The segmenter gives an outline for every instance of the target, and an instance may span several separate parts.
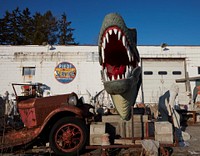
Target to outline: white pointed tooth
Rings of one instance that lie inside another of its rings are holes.
[[[122,74],[122,79],[124,79],[124,74]]]
[[[134,61],[134,57],[133,56],[131,57],[132,61]]]
[[[126,67],[125,78],[127,78],[129,74],[129,70],[128,65]]]
[[[105,50],[106,44],[106,39],[107,38],[103,37],[103,41],[102,45]]]
[[[109,29],[109,34],[112,35],[112,31],[113,33],[112,28],[110,31]]]
[[[125,76],[125,78],[128,78],[128,73],[126,71]]]
[[[130,72],[129,71],[129,68],[127,64],[126,69],[126,73]]]
[[[128,69],[125,74],[125,78],[128,78],[129,74],[129,73]]]
[[[102,53],[101,52],[102,56],[103,64],[105,61],[105,56],[104,49],[105,48],[101,47],[101,51]]]
[[[131,72],[131,65],[128,70],[129,72],[130,74]]]
[[[106,33],[106,38],[108,44],[109,42],[109,35],[110,34]]]
[[[131,54],[129,49],[128,48],[127,52],[129,60],[130,63],[131,61]]]
[[[127,72],[129,68],[129,67],[127,64],[126,69]]]
[[[114,75],[112,75],[111,80],[114,80]]]
[[[107,73],[107,68],[105,66],[104,72],[104,76],[106,81],[110,80],[109,79]]]
[[[118,40],[120,40],[121,36],[121,31],[119,31],[118,34]]]
[[[126,46],[126,40],[124,35],[123,34],[122,39],[123,45]]]
[[[114,29],[115,36],[117,33],[117,29]]]
[[[119,74],[117,77],[117,80],[120,80]]]

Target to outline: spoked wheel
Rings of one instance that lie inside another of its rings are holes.
[[[65,155],[69,156],[78,155],[82,151],[86,144],[87,134],[87,129],[84,122],[81,120],[77,118],[73,117],[65,117],[56,122],[52,129],[50,133],[49,139],[50,145],[52,149],[56,154],[57,155]]]
[[[170,153],[167,148],[163,147],[160,147],[160,156],[170,156]]]

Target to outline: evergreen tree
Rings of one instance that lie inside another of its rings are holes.
[[[57,40],[57,34],[56,36],[57,28],[57,23],[56,18],[52,15],[51,11],[47,11],[44,15],[43,17],[45,22],[44,21],[45,32],[44,30],[45,35],[47,38],[47,42],[50,44],[54,44]]]
[[[28,8],[25,9],[21,12],[18,7],[17,8],[10,13],[10,12],[6,11],[5,16],[1,19],[0,20],[0,44],[5,45],[29,45],[27,44],[34,45],[42,45],[43,43],[50,44],[56,44],[58,43],[62,45],[74,45],[78,44],[74,41],[73,34],[74,29],[70,27],[71,23],[67,21],[67,17],[65,13],[62,16],[61,20],[57,20],[50,11],[48,11],[42,15],[38,12],[36,12],[32,17]]]
[[[60,19],[58,23],[59,33],[59,42],[57,42],[61,45],[75,45],[79,44],[75,42],[73,36],[73,31],[76,30],[70,27],[70,26],[72,22],[68,22],[67,19],[67,17],[65,13],[63,13],[61,19],[61,21]]]
[[[4,45],[9,44],[11,43],[9,43],[10,39],[10,31],[8,27],[10,16],[10,14],[7,10],[4,17],[5,18],[0,19],[0,44]]]
[[[34,22],[32,17],[29,15],[31,14],[28,8],[27,8],[23,10],[20,18],[21,28],[21,33],[23,41],[22,44],[24,45],[33,44],[33,40],[32,40],[34,32],[33,25]]]
[[[15,10],[14,9],[10,15],[9,24],[8,23],[8,28],[10,31],[11,41],[9,42],[13,45],[21,45],[22,43],[21,27],[20,18],[20,11],[18,7]]]
[[[32,37],[32,41],[34,45],[40,45],[44,43],[42,42],[48,42],[46,35],[45,37],[44,29],[45,31],[43,17],[40,13],[36,12],[34,16],[33,15],[34,23],[34,27],[33,25],[34,33]]]

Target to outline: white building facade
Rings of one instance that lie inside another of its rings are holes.
[[[84,97],[86,101],[89,101],[90,96],[88,95],[94,96],[103,89],[103,86],[100,73],[101,67],[99,64],[98,55],[98,46],[17,46],[2,46],[0,48],[0,93],[2,96],[6,91],[13,93],[11,85],[13,83],[34,82],[39,82],[44,84],[49,87],[51,94],[60,94],[74,92]],[[189,77],[196,77],[200,76],[200,46],[170,46],[163,48],[159,46],[138,46],[138,50],[140,54],[141,60],[140,64],[142,68],[142,74],[143,82],[138,97],[137,101],[147,103],[158,103],[158,98],[169,89],[171,84],[176,82],[177,79],[183,79]],[[182,97],[189,96],[187,94],[193,90],[197,82],[195,81],[191,81],[191,90],[186,83],[178,83],[180,95],[180,103],[184,103],[188,100],[183,100]]]

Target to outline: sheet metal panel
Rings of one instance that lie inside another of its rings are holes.
[[[146,103],[158,103],[159,97],[163,95],[165,92],[169,90],[172,84],[176,82],[175,80],[181,78],[185,78],[186,72],[186,70],[185,59],[181,58],[166,59],[164,58],[150,58],[152,59],[144,58],[146,59],[142,59],[142,68],[143,86],[142,84],[144,101]],[[186,103],[188,99],[184,96],[186,96],[186,90],[185,83],[181,83],[177,84],[179,87],[179,92],[178,99],[179,103]]]

